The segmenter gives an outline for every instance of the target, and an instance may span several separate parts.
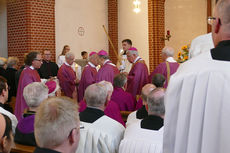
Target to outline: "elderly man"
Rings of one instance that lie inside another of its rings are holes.
[[[57,75],[59,66],[58,68],[58,65],[56,63],[51,61],[51,56],[52,56],[50,51],[48,50],[44,50],[43,53],[43,62],[40,68],[41,69],[38,69],[39,74],[41,78],[48,79],[52,77],[58,76]]]
[[[230,97],[230,69],[229,71],[230,63],[230,56],[229,52],[230,44],[230,0],[219,0],[215,8],[212,27],[212,35],[215,48],[196,57],[181,65],[170,81],[165,99],[166,109],[164,139],[164,148],[163,146],[164,153],[229,153],[230,147],[229,143],[230,141],[230,135],[229,131],[230,127],[229,121],[230,111],[229,112],[230,105],[229,101]]]
[[[33,82],[25,87],[23,93],[24,98],[28,107],[29,107],[25,113],[24,112],[23,118],[18,123],[17,128],[16,126],[15,142],[19,143],[20,144],[36,146],[36,144],[34,134],[34,124],[35,114],[37,110],[37,109],[42,101],[48,98],[48,87],[44,84],[40,82]]]
[[[127,78],[125,74],[117,74],[119,75],[115,76],[113,83],[114,89],[113,94],[112,92],[111,100],[117,103],[119,107],[120,111],[134,111],[135,107],[136,100],[134,98],[131,94],[125,91],[125,89],[127,86]]]
[[[12,126],[11,121],[8,116],[4,115],[5,114],[0,114],[0,126],[1,124],[0,129],[0,152],[3,153],[10,153],[11,147],[13,146],[13,142],[14,138],[13,137]]]
[[[96,78],[97,72],[96,66],[98,65],[98,56],[96,52],[91,52],[89,57],[89,61],[87,65],[85,67],[82,73],[82,75],[81,79],[79,83],[78,90],[78,101],[81,102],[79,101],[83,100],[85,89],[90,85],[96,82]]]
[[[80,137],[80,123],[79,119],[78,106],[74,101],[67,97],[54,97],[46,100],[40,105],[36,113],[35,118],[35,122],[34,126],[35,130],[35,136],[36,142],[38,147],[35,149],[34,153],[74,153],[77,149]]]
[[[41,82],[40,77],[36,69],[39,69],[42,63],[42,57],[40,53],[38,52],[31,52],[26,55],[25,64],[27,65],[26,68],[24,68],[20,76],[19,82],[18,85],[17,94],[16,99],[15,112],[14,112],[18,120],[21,120],[22,118],[23,113],[26,107],[27,109],[28,107],[23,96],[23,93],[24,87],[33,82]]]
[[[146,117],[147,117],[148,113],[146,108],[147,106],[147,96],[150,92],[156,88],[155,85],[151,84],[147,84],[142,88],[141,97],[137,103],[140,107],[138,110],[131,113],[129,115],[127,119],[126,125],[127,127],[134,122],[135,122]]]
[[[148,152],[155,153],[162,153],[163,135],[163,125],[164,119],[163,121],[165,111],[164,104],[164,98],[165,92],[163,88],[157,88],[150,92],[147,99],[148,112],[148,116],[145,118],[133,124],[126,128],[124,136],[124,138],[121,142],[119,149],[119,153],[134,153],[132,152],[144,153]]]
[[[102,152],[111,153],[118,152],[119,143],[123,136],[124,128],[121,124],[110,118],[104,115],[104,111],[105,107],[109,100],[109,98],[106,91],[106,87],[100,84],[96,83],[87,87],[86,91],[85,92],[85,97],[87,105],[87,107],[84,111],[80,113],[80,118],[81,122],[84,126],[84,128],[81,132],[81,138],[77,152],[78,153],[83,153]],[[90,142],[92,143],[87,143]]]
[[[107,81],[113,83],[114,76],[118,74],[119,74],[119,70],[117,68],[109,59],[108,53],[106,51],[102,50],[98,52],[99,59],[99,63],[101,66],[101,67],[98,72],[97,74],[96,81],[97,82],[104,81],[102,80]]]
[[[11,120],[12,122],[13,133],[15,133],[15,129],[17,125],[18,121],[15,115],[5,109],[4,110],[4,105],[8,99],[8,89],[7,80],[1,76],[0,77],[0,113],[7,115]]]
[[[129,48],[127,52],[127,58],[130,63],[132,63],[132,68],[129,73],[128,76],[128,80],[127,89],[126,91],[130,93],[136,98],[136,96],[141,94],[141,90],[144,85],[148,83],[148,69],[146,65],[144,60],[143,59],[139,57],[138,52],[136,48],[132,47],[133,48]]]
[[[73,70],[71,66],[72,66],[75,57],[73,53],[69,52],[68,51],[65,55],[65,62],[60,68],[57,76],[59,80],[59,82],[63,92],[64,92],[65,96],[67,96],[71,98],[73,98],[74,91],[76,91],[76,84],[78,81],[76,77],[76,73]]]
[[[169,80],[170,80],[170,76],[176,72],[179,66],[179,64],[173,59],[174,53],[174,49],[171,47],[170,47],[167,46],[162,49],[162,59],[164,62],[159,64],[154,71],[150,74],[149,79],[150,83],[151,82],[154,75],[158,73],[163,74],[166,79],[166,81],[164,85],[164,88],[167,88]]]

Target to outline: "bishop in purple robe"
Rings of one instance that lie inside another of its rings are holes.
[[[97,75],[96,82],[99,82],[105,80],[103,81],[107,81],[113,83],[113,78],[114,80],[115,75],[119,74],[119,70],[118,69],[109,59],[108,53],[106,51],[102,50],[98,52],[99,60],[101,67],[98,72]]]
[[[17,92],[15,108],[15,112],[14,112],[19,122],[22,118],[23,113],[26,108],[28,108],[28,107],[25,101],[23,94],[24,87],[33,82],[41,82],[40,77],[36,69],[40,68],[40,67],[42,63],[42,57],[40,53],[38,52],[32,52],[28,53],[25,60],[25,64],[28,65],[22,72],[20,76]]]
[[[170,79],[170,76],[174,74],[177,70],[179,66],[179,65],[173,58],[174,53],[174,49],[170,47],[164,47],[162,50],[162,58],[165,62],[160,63],[156,68],[150,75],[149,77],[149,81],[151,82],[154,75],[158,73],[163,74],[166,80],[166,81],[164,85],[164,88],[167,88],[169,79]],[[168,64],[168,68],[167,70],[167,66]]]
[[[148,69],[146,65],[144,60],[138,56],[138,52],[136,48],[132,47],[127,51],[127,58],[129,62],[133,64],[131,69],[128,75],[128,80],[127,89],[126,91],[130,93],[135,97],[141,94],[141,90],[143,86],[149,82],[148,77]]]
[[[74,61],[74,54],[70,52],[69,52],[65,54],[66,62],[63,64],[62,65],[58,71],[58,75],[57,76],[59,80],[60,86],[61,87],[63,92],[64,92],[65,96],[67,96],[71,98],[73,98],[73,93],[76,89],[76,83],[77,79],[76,78],[76,74],[71,67]]]
[[[114,89],[111,98],[112,101],[116,102],[119,107],[120,111],[134,111],[135,109],[135,105],[136,101],[134,97],[129,93],[124,90],[127,85],[127,78],[125,74],[120,74],[116,76],[115,77],[113,83]]]
[[[82,74],[81,79],[79,83],[78,90],[78,101],[80,102],[82,99],[83,101],[85,89],[90,85],[96,82],[96,78],[97,72],[96,66],[98,65],[98,56],[96,52],[91,52],[89,58],[89,60],[88,64],[84,67]]]

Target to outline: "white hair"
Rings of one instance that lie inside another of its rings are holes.
[[[168,57],[173,57],[174,56],[174,52],[175,52],[173,48],[168,46],[166,46],[162,49],[162,53],[163,53]]]
[[[0,57],[0,67],[5,65],[7,63],[7,59],[3,57]]]
[[[24,98],[29,108],[30,107],[38,107],[42,101],[43,101],[48,98],[48,87],[44,84],[40,82],[34,82],[30,84],[29,84],[24,88],[23,93]]]
[[[7,61],[7,67],[11,68],[15,65],[17,65],[17,64],[19,61],[20,60],[16,57],[9,57]]]
[[[139,55],[137,51],[129,50],[127,50],[127,53],[131,53],[130,54],[138,56]]]
[[[98,107],[103,106],[106,102],[107,92],[106,88],[98,83],[96,83],[91,85],[86,88],[84,97],[86,101],[87,105],[87,106]]]
[[[71,99],[67,97],[53,97],[44,101],[39,107],[37,111],[35,116],[34,131],[36,142],[37,143],[39,147],[46,148],[50,148],[60,146],[68,137],[71,131],[75,128],[79,128],[80,124],[79,117],[78,106],[76,102],[75,102]]]
[[[65,55],[65,58],[69,58],[73,57],[74,59],[75,55],[71,52],[67,52]]]
[[[103,81],[105,80],[102,81],[97,84],[101,84],[100,85],[104,86],[104,88],[105,88],[107,92],[113,92],[114,89],[112,83],[107,81]]]

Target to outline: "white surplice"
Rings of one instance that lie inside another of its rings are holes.
[[[133,111],[135,112],[130,113],[127,118],[126,127],[127,127],[132,124],[138,122],[136,121],[140,121],[141,120],[136,118],[137,111]]]
[[[119,148],[119,153],[162,153],[163,135],[163,126],[162,128],[158,130],[154,130],[142,129],[140,125],[141,121],[141,120],[138,121],[128,126],[125,131],[124,138],[121,142]]]
[[[208,34],[201,35],[192,40],[191,45],[189,51],[189,57],[190,59],[195,57],[201,54],[201,53],[210,51],[210,49],[214,48],[214,46],[212,38],[212,33],[208,33]]]
[[[119,144],[123,137],[125,128],[119,123],[116,121],[104,115],[100,118],[94,122],[92,123],[81,122],[81,125],[85,127],[84,128],[80,130],[80,141],[76,153],[118,153]]]
[[[163,144],[164,153],[230,153],[230,144],[229,146],[230,138],[230,85],[230,62],[225,61],[213,60],[210,52],[205,52],[199,56],[195,57],[181,65],[175,74],[171,77],[169,85],[167,89],[165,100],[166,111],[164,127],[164,146]]]

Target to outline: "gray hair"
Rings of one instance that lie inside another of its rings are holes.
[[[67,52],[65,55],[65,58],[69,58],[73,57],[74,59],[75,55],[71,52]]]
[[[129,50],[127,50],[127,53],[131,53],[130,54],[138,56],[139,55],[137,51]]]
[[[113,92],[113,86],[111,82],[105,81],[104,80],[98,83],[99,84],[101,85],[104,86],[104,88],[105,88],[107,92]]]
[[[114,78],[113,82],[113,86],[116,87],[120,88],[124,87],[125,83],[126,85],[127,80],[127,76],[126,75],[121,73],[121,74],[116,75]]]
[[[165,94],[165,90],[162,88],[157,88],[155,89],[148,94],[147,99],[148,109],[148,113],[150,114],[152,113],[160,116],[165,114],[164,98]]]
[[[46,148],[50,148],[58,146],[62,144],[68,137],[72,129],[77,128],[79,128],[80,124],[78,108],[78,105],[71,99],[67,97],[53,97],[44,101],[39,107],[36,113],[35,117],[34,132],[36,141],[39,147]]]
[[[98,107],[103,106],[106,102],[107,95],[106,88],[103,86],[97,83],[91,85],[86,88],[84,97],[86,101],[87,105],[87,106]]]
[[[168,46],[166,46],[162,49],[162,53],[163,53],[168,57],[173,57],[174,56],[174,52],[175,52],[173,48]]]
[[[19,60],[17,57],[9,57],[7,63],[7,67],[12,68],[13,66],[18,64]]]
[[[109,56],[102,55],[98,55],[100,59],[101,58],[102,58],[106,60],[107,59],[109,59]]]
[[[48,98],[48,87],[44,84],[40,82],[34,82],[29,84],[24,88],[23,93],[23,95],[26,102],[29,108],[30,107],[38,107],[42,101],[43,101]]]
[[[7,59],[3,57],[0,57],[0,67],[2,67],[7,63]]]

